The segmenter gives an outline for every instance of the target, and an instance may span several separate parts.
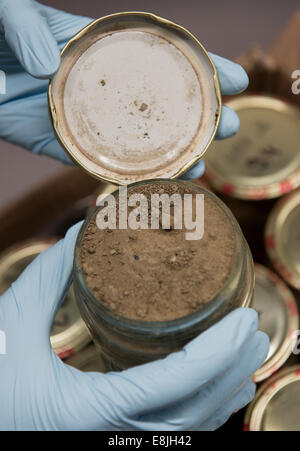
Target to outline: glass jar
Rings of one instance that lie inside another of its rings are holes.
[[[176,182],[160,178],[159,183],[178,183],[181,187],[188,186],[200,194],[210,198],[224,213],[231,224],[236,238],[235,254],[231,272],[222,290],[210,301],[193,313],[174,320],[151,322],[133,320],[124,317],[111,310],[97,300],[87,285],[82,269],[81,260],[81,245],[87,228],[101,207],[97,207],[86,219],[77,238],[74,260],[74,289],[80,311],[93,337],[95,343],[100,347],[108,370],[120,370],[161,358],[172,352],[180,350],[188,342],[222,318],[235,308],[249,306],[252,300],[254,285],[254,270],[252,257],[247,243],[236,220],[228,208],[213,194],[202,187],[188,182],[176,180]],[[130,187],[152,183],[159,180],[151,180],[130,185]],[[112,194],[117,195],[118,191]]]

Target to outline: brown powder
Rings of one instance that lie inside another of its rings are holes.
[[[185,239],[186,229],[132,230],[100,230],[96,225],[95,216],[87,229],[82,243],[81,256],[83,272],[88,286],[98,300],[110,309],[127,318],[146,321],[165,321],[179,318],[196,311],[218,294],[227,280],[233,266],[236,243],[234,231],[230,222],[225,214],[208,195],[204,197],[204,236],[201,240],[190,241]],[[174,183],[168,184],[157,182],[128,189],[128,196],[135,192],[142,193],[147,196],[149,207],[151,193],[187,193],[194,194],[198,193],[191,187],[187,187]]]

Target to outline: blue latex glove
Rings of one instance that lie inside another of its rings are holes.
[[[0,95],[0,137],[8,141],[21,146],[36,153],[50,156],[66,163],[71,163],[67,155],[59,145],[54,135],[48,115],[47,102],[47,96],[48,78],[54,75],[60,64],[60,50],[73,35],[89,23],[93,19],[77,16],[42,5],[32,0],[0,0],[0,69],[6,72],[7,80],[7,95]],[[218,56],[211,55],[217,68],[222,94],[235,94],[245,89],[248,84],[248,78],[244,70],[238,65]],[[226,138],[236,133],[239,127],[239,120],[236,114],[229,108],[224,105],[216,138]],[[185,174],[185,178],[196,178],[203,174],[205,164],[201,161]]]
[[[52,350],[49,338],[51,324],[70,284],[74,247],[80,223],[70,229],[65,238],[38,256],[4,295],[0,299],[0,328],[6,335],[7,355],[0,355],[0,429],[22,430],[213,430],[223,424],[232,413],[252,400],[256,387],[249,378],[262,364],[268,352],[268,337],[258,330],[258,315],[253,309],[238,309],[188,344],[182,351],[174,353],[163,359],[118,373],[84,373],[63,363]]]

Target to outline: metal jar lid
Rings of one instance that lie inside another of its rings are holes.
[[[295,189],[300,185],[300,109],[293,105],[276,97],[258,95],[243,95],[231,100],[227,104],[238,113],[241,125],[237,135],[229,139],[212,143],[205,159],[206,167],[206,176],[213,187],[217,190],[233,197],[254,200],[275,198]]]
[[[97,346],[93,345],[93,344],[80,351],[73,356],[67,359],[66,362],[67,364],[85,372],[98,372],[105,373],[106,371],[105,365],[100,352],[96,347]]]
[[[80,315],[73,290],[73,286],[71,286],[60,309],[57,314],[51,329],[51,343],[54,351],[58,354],[60,358],[65,358],[82,348],[92,340],[86,326]],[[38,254],[57,242],[53,239],[47,240],[28,240],[13,246],[1,253],[0,258],[0,294],[4,293],[19,276]]]
[[[295,333],[299,327],[299,320],[298,311],[295,299],[292,293],[286,285],[282,282],[280,278],[271,271],[262,265],[255,264],[255,282],[254,297],[252,307],[259,312],[259,329],[266,333],[269,337],[270,341],[270,346],[268,355],[264,363],[260,369],[255,372],[253,379],[255,382],[259,382],[269,377],[281,367],[290,356],[296,340]]]
[[[267,221],[265,232],[265,243],[268,254],[274,266],[281,276],[291,285],[295,288],[300,289],[300,230],[299,226],[300,222],[300,188],[299,188],[276,203]]]
[[[298,365],[284,369],[269,379],[261,386],[252,402],[247,409],[244,422],[244,430],[257,431],[291,431],[295,430],[300,431],[300,366]]]
[[[90,174],[102,180],[121,185],[148,179],[161,178],[173,178],[179,176],[200,159],[213,139],[220,119],[221,103],[220,89],[216,70],[207,52],[194,36],[182,27],[150,13],[134,12],[125,12],[110,15],[96,20],[87,26],[70,40],[62,51],[60,68],[49,84],[48,95],[50,114],[58,140],[74,161]]]

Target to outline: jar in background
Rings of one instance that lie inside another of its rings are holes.
[[[268,216],[272,208],[276,202],[276,199],[259,200],[258,201],[239,199],[231,197],[222,193],[217,193],[218,197],[224,202],[234,215],[237,220],[248,243],[252,253],[254,261],[259,262],[266,266],[268,265],[268,257],[265,249],[264,240],[264,231]]]
[[[172,181],[161,179],[160,183],[175,183],[182,187],[190,186],[198,193],[208,197],[225,215],[232,227],[235,238],[235,254],[231,272],[222,290],[210,301],[194,313],[174,320],[152,322],[132,320],[119,315],[98,301],[88,287],[82,270],[81,259],[81,245],[87,228],[101,207],[96,208],[86,219],[78,236],[75,250],[74,265],[74,289],[80,311],[93,337],[94,341],[100,348],[106,363],[107,369],[123,369],[134,366],[163,357],[172,352],[180,349],[189,341],[218,321],[235,308],[249,306],[252,299],[254,284],[254,271],[252,258],[247,244],[235,219],[229,210],[215,195],[199,186],[182,181]],[[158,182],[154,180],[135,184],[130,187],[139,186]],[[112,194],[116,196],[117,192]]]
[[[300,431],[300,419],[299,415],[300,397],[300,365],[285,368],[266,381],[259,389],[256,394],[254,399],[248,407],[246,413],[244,421],[244,430],[257,431]]]
[[[279,277],[271,271],[262,265],[255,264],[255,284],[253,301],[252,306],[259,314],[259,329],[267,334],[270,340],[270,346],[268,355],[263,365],[254,373],[253,380],[257,383],[269,377],[274,373],[285,363],[292,353],[292,350],[297,338],[295,334],[299,327],[299,316],[296,301],[291,291]]]
[[[213,142],[205,157],[206,170],[205,176],[212,187],[231,210],[237,219],[253,254],[254,260],[267,265],[268,261],[264,246],[263,233],[268,216],[278,197],[297,188],[300,183],[300,155],[299,151],[300,133],[300,112],[299,108],[281,99],[268,95],[260,95],[251,93],[229,100],[226,104],[238,113],[241,125],[237,135],[226,140]]]
[[[278,201],[272,210],[267,222],[265,229],[265,243],[267,252],[274,267],[283,278],[287,282],[293,287],[299,290],[300,288],[300,201],[300,187],[298,189]]]
[[[51,330],[51,335],[50,339],[53,350],[63,359],[86,346],[91,340],[89,332],[80,316],[75,299],[73,286],[72,284],[54,320]],[[0,256],[0,295],[4,293],[19,276],[38,254],[55,244],[56,240],[52,239],[45,240],[30,240],[19,243],[2,252]]]
[[[264,200],[279,197],[297,188],[300,184],[300,154],[299,150],[300,134],[300,111],[298,107],[284,100],[272,96],[247,94],[228,101],[227,105],[238,113],[240,120],[240,129],[236,135],[224,141],[214,141],[205,157],[206,169],[205,176],[215,190],[235,198],[247,200]]]

